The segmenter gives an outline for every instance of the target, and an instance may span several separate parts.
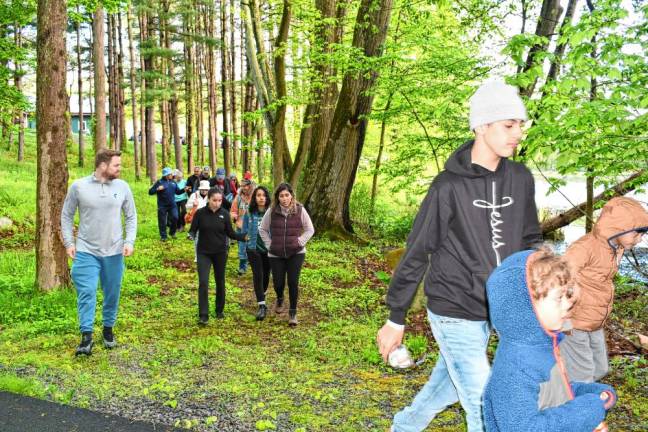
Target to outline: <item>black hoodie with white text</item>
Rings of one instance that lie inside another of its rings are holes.
[[[510,255],[518,251],[532,248],[542,242],[535,201],[534,179],[529,170],[522,164],[502,158],[494,172],[471,162],[472,139],[456,150],[445,164],[445,170],[438,174],[431,185],[417,215],[407,241],[406,249],[393,275],[387,295],[387,304],[390,309],[390,321],[402,325],[421,280],[425,274],[424,286],[428,309],[438,315],[475,321],[489,320],[485,288],[485,283],[491,271]]]

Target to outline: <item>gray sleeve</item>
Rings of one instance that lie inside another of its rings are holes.
[[[271,238],[270,231],[270,227],[272,207],[266,211],[259,227],[259,233],[267,249],[270,250]]]
[[[124,214],[125,222],[125,229],[126,233],[125,244],[129,245],[133,247],[135,242],[137,230],[137,214],[133,196],[130,188],[127,184],[125,185],[126,189],[125,198],[122,206],[122,210]]]
[[[302,208],[301,215],[301,219],[303,230],[304,230],[301,236],[298,237],[298,241],[301,246],[305,246],[307,242],[311,239],[315,232],[310,216],[304,208]]]
[[[69,189],[64,202],[61,214],[61,228],[64,246],[66,249],[74,245],[73,226],[74,228],[74,217],[78,206],[77,187],[74,182]]]

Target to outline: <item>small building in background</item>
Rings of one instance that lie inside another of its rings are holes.
[[[91,135],[92,131],[92,125],[93,111],[91,108],[89,99],[84,99],[83,104],[83,119],[81,119],[78,102],[78,99],[75,94],[74,96],[70,98],[69,106],[70,120],[70,125],[72,134],[78,134],[80,127],[84,132],[84,134]],[[36,129],[36,121],[35,112],[29,113],[28,128],[31,129]],[[106,135],[109,136],[110,130],[110,123],[108,110],[108,106],[106,104]]]

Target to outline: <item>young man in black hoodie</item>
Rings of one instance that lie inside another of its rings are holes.
[[[488,82],[479,88],[470,100],[470,127],[476,138],[458,148],[445,164],[445,169],[435,177],[420,208],[407,242],[407,249],[394,273],[387,295],[390,318],[377,334],[378,346],[384,359],[403,342],[405,316],[423,276],[430,324],[440,351],[438,361],[428,381],[410,405],[395,415],[392,432],[422,431],[436,415],[459,400],[466,413],[469,432],[484,431],[481,410],[482,394],[490,372],[486,351],[490,332],[485,287],[487,277],[506,257],[517,251],[530,248],[542,241],[534,198],[534,180],[529,170],[522,164],[508,160],[514,153],[522,136],[522,124],[527,118],[526,110],[516,88],[500,82]]]

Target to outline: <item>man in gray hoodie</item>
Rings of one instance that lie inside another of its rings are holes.
[[[102,150],[95,156],[95,172],[91,175],[75,181],[70,187],[63,206],[61,220],[63,239],[67,254],[73,261],[71,274],[77,293],[77,306],[82,336],[81,342],[76,351],[76,355],[91,355],[93,343],[93,331],[96,303],[97,283],[100,279],[104,296],[103,305],[103,339],[105,348],[113,348],[117,345],[112,331],[116,320],[124,267],[124,258],[133,254],[137,227],[137,215],[132,193],[127,183],[119,178],[121,163],[121,152],[112,150]],[[76,243],[73,235],[74,215],[79,209],[79,222]],[[123,239],[122,212],[124,216],[126,235]]]

